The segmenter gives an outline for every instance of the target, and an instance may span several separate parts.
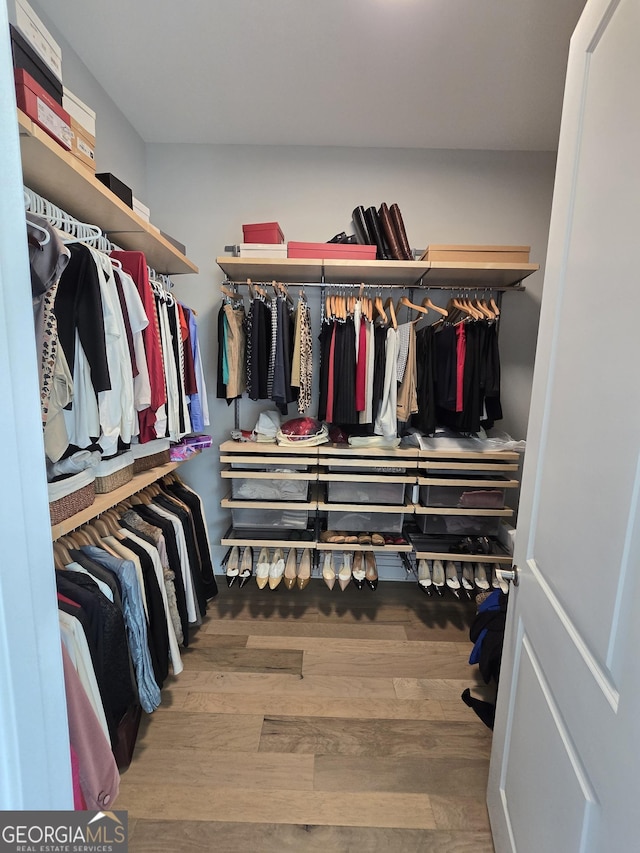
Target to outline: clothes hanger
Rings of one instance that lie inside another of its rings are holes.
[[[53,542],[54,565],[58,569],[65,570],[68,565],[73,562],[68,550],[60,540]]]
[[[45,246],[49,242],[51,237],[50,233],[47,229],[36,223],[32,221],[27,217],[25,223],[43,235],[44,239],[37,241],[41,248]]]
[[[494,313],[496,320],[500,315],[500,310],[493,296],[492,296],[490,300],[490,306]]]
[[[375,297],[374,306],[379,316],[384,324],[386,324],[389,322],[386,314],[384,306],[382,300],[381,295],[377,295],[379,296]]]
[[[448,311],[441,307],[434,304],[431,299],[427,295],[422,301],[422,306],[435,311],[440,314],[444,317],[448,317]]]
[[[384,308],[389,310],[389,315],[391,319],[391,324],[395,331],[397,328],[397,322],[395,310],[392,297],[390,295],[384,304]]]
[[[241,294],[236,293],[225,286],[221,284],[220,289],[223,295],[228,299],[235,302],[242,301],[243,298]]]
[[[423,305],[418,305],[413,303],[409,300],[407,296],[401,296],[398,301],[398,305],[406,307],[411,310],[416,311],[425,315],[428,314],[428,308]],[[396,306],[396,314],[398,310],[398,306]]]

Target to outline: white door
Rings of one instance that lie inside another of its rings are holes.
[[[498,699],[488,799],[496,852],[528,853],[624,853],[640,849],[637,826],[640,803],[640,183],[640,0],[590,0],[572,38],[564,105],[531,412],[515,556],[521,584],[511,590]]]

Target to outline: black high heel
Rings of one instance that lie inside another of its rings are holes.
[[[248,582],[251,577],[253,572],[252,555],[252,548],[247,545],[244,550],[239,573],[239,588],[241,588]]]
[[[355,551],[353,555],[352,572],[352,578],[355,586],[360,590],[363,588],[366,574],[364,564],[363,552],[359,551]]]
[[[378,583],[378,573],[374,552],[365,552],[364,555],[366,568],[365,571],[365,578],[368,585],[372,590],[376,590]]]

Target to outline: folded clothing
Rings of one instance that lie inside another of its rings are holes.
[[[48,481],[52,481],[60,476],[76,474],[89,468],[94,468],[101,462],[101,455],[99,451],[81,450],[66,458],[53,463],[47,461],[47,477]]]

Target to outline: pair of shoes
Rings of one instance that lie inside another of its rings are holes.
[[[309,584],[311,575],[311,552],[308,548],[303,551],[300,561],[300,563],[297,574],[297,585],[300,590],[302,590]]]
[[[343,231],[333,237],[327,241],[328,243],[351,244],[356,244],[357,240],[356,235],[348,235]]]
[[[502,576],[501,571],[501,567],[499,563],[494,563],[492,569],[492,578],[491,585],[493,589],[500,589],[505,596],[509,591],[509,584]]]
[[[271,561],[269,557],[269,550],[266,548],[262,548],[258,560],[256,571],[256,583],[260,589],[264,589],[268,583],[270,589],[274,590],[279,584],[284,574],[285,568],[284,554],[281,548],[275,549]]]

